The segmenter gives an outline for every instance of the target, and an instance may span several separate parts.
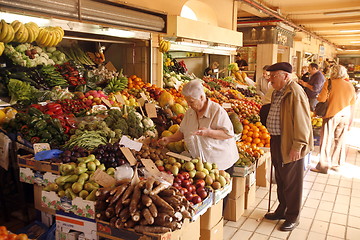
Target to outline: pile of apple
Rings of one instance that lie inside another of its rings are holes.
[[[211,187],[215,190],[219,189],[230,183],[230,174],[222,170],[218,169],[216,164],[212,164],[207,162],[203,163],[200,159],[195,158],[189,161],[178,159],[173,157],[169,157],[162,160],[155,161],[155,163],[160,171],[169,171],[175,176],[173,186],[177,188],[186,198],[189,201],[195,204],[199,203],[208,196],[209,190]]]

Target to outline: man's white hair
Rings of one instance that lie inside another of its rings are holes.
[[[183,86],[182,93],[185,97],[190,97],[194,99],[200,99],[201,96],[205,96],[205,94],[203,86],[201,80],[197,79],[193,79],[195,80],[192,80]]]

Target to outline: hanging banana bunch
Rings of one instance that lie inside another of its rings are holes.
[[[2,55],[5,48],[5,46],[3,42],[0,42],[0,57]]]
[[[162,38],[159,42],[159,51],[163,53],[165,53],[169,51],[171,44],[170,42],[163,39]]]
[[[5,20],[2,19],[0,23],[0,42],[7,43],[11,42],[14,38],[15,36],[15,32],[13,28],[10,24],[6,23]]]
[[[64,32],[62,28],[60,27],[42,27],[44,28],[40,28],[38,36],[36,40],[37,44],[41,46],[52,47],[50,46],[55,46],[60,42],[61,42],[64,35]]]

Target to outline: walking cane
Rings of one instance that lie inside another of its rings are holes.
[[[273,167],[271,163],[270,176],[270,180],[269,195],[268,208],[268,212],[270,212],[271,199],[272,187],[272,179]]]

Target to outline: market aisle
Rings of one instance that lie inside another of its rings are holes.
[[[256,193],[256,201],[243,215],[237,222],[225,221],[224,230],[224,240],[253,239],[286,239],[297,240],[314,239],[318,240],[353,239],[360,239],[360,130],[360,100],[357,101],[355,119],[353,127],[350,132],[348,140],[348,151],[345,166],[337,173],[332,171],[327,175],[311,172],[308,167],[305,173],[304,181],[303,202],[300,224],[296,229],[291,232],[282,232],[278,230],[283,221],[271,221],[263,218],[267,210],[269,195],[268,188],[258,187]],[[277,207],[276,198],[276,185],[273,185],[271,205],[273,209]],[[316,152],[314,152],[312,158],[312,167],[317,161]]]

